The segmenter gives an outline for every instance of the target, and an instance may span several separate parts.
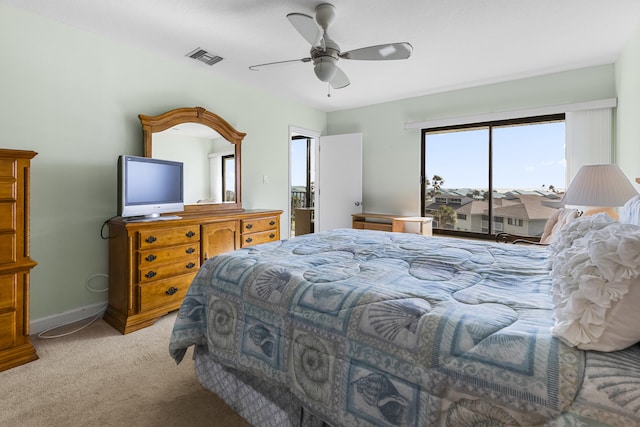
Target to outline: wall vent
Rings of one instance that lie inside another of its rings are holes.
[[[211,66],[221,61],[223,58],[219,56],[210,54],[210,53],[200,48],[198,48],[185,55],[187,56]]]

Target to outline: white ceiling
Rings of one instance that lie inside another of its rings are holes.
[[[217,73],[260,89],[276,93],[325,111],[332,111],[484,84],[615,62],[622,48],[639,24],[640,0],[331,0],[337,11],[336,19],[329,32],[344,52],[365,46],[395,42],[410,42],[414,49],[412,57],[403,61],[360,61],[340,59],[339,65],[351,80],[351,85],[327,95],[328,85],[316,80],[311,63],[294,63],[250,71],[249,65],[308,57],[310,46],[288,21],[286,15],[292,11],[312,15],[319,0],[0,0],[88,31],[94,32],[175,59],[213,74]],[[184,56],[199,47],[225,59],[212,67]]]

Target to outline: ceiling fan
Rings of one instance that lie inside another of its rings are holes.
[[[337,65],[338,59],[363,60],[396,60],[409,58],[413,49],[410,43],[404,42],[378,45],[361,48],[345,52],[341,52],[338,44],[329,37],[328,30],[335,18],[336,12],[335,8],[332,4],[324,3],[317,6],[315,10],[315,19],[305,14],[299,13],[291,13],[286,16],[294,27],[311,45],[310,56],[300,59],[280,61],[249,66],[250,70],[258,71],[262,67],[279,64],[298,62],[314,62],[314,71],[318,79],[324,82],[328,82],[334,89],[344,88],[350,84],[348,77]]]

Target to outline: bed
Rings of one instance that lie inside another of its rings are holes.
[[[580,231],[575,227],[553,250],[527,246],[366,230],[340,229],[260,245],[212,258],[202,265],[179,310],[169,346],[170,354],[179,363],[192,345],[199,381],[226,401],[253,425],[329,426],[603,425],[640,426],[640,346],[631,344],[615,351],[581,350],[571,339],[571,335],[584,337],[566,317],[577,311],[567,294],[554,273],[554,264],[567,255],[597,222],[590,220]],[[609,308],[624,299],[618,295]]]

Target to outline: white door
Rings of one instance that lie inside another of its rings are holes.
[[[316,188],[315,231],[323,231],[338,228],[351,228],[352,214],[361,213],[362,209],[362,133],[355,133],[320,137],[318,147],[317,183]]]

